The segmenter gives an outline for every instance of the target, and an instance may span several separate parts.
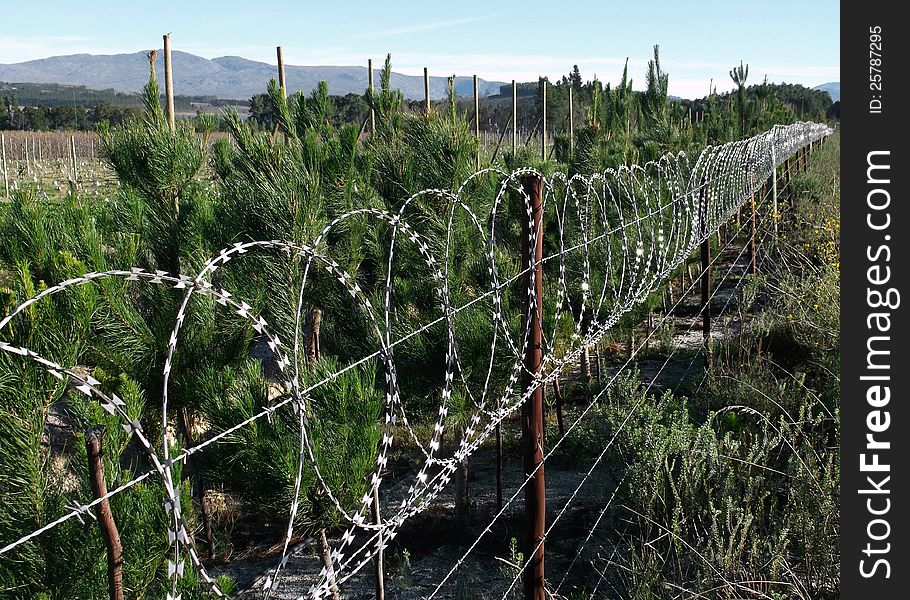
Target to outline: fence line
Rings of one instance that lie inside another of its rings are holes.
[[[309,595],[322,598],[363,568],[408,518],[427,508],[453,476],[457,463],[474,453],[504,419],[521,406],[534,390],[552,381],[589,346],[595,344],[629,311],[658,289],[700,244],[731,218],[767,178],[796,151],[831,134],[825,125],[801,123],[776,128],[752,138],[704,149],[692,166],[684,154],[667,156],[643,166],[620,167],[600,174],[546,177],[531,168],[508,173],[488,169],[474,174],[455,191],[424,190],[408,198],[396,213],[372,209],[354,210],[335,219],[309,244],[291,244],[273,240],[238,243],[214,256],[195,278],[133,268],[86,274],[47,288],[12,311],[0,324],[0,331],[31,304],[70,288],[111,277],[186,290],[168,346],[162,400],[162,431],[166,431],[170,372],[190,297],[196,292],[209,296],[250,322],[275,354],[285,391],[273,404],[239,424],[171,458],[166,438],[158,455],[139,422],[127,414],[122,400],[101,390],[99,382],[25,349],[0,340],[0,349],[35,361],[54,376],[71,378],[79,391],[100,401],[144,447],[155,468],[105,495],[105,499],[156,473],[163,479],[169,514],[169,571],[174,596],[185,553],[217,596],[223,596],[195,552],[183,518],[172,466],[233,432],[291,402],[297,410],[301,440],[297,473],[282,557],[265,587],[276,590],[287,562],[305,465],[313,469],[318,483],[349,526],[332,555],[334,576],[324,569]],[[308,394],[341,374],[378,357],[386,374],[382,439],[367,494],[356,511],[343,507],[319,471],[303,407]],[[300,343],[304,290],[315,271],[323,271],[339,282],[343,293],[367,319],[380,349],[310,386],[300,385]],[[305,260],[292,347],[288,348],[251,306],[209,283],[211,273],[247,253],[278,250]],[[394,347],[440,324],[447,329],[446,367],[438,418],[429,441],[424,445],[411,425],[400,397]],[[378,310],[356,281],[325,249],[325,239],[333,230],[353,218],[377,220],[391,227],[384,299]],[[436,288],[441,316],[393,341],[392,299],[397,242],[414,246]],[[502,261],[503,237],[511,219],[508,202],[524,203],[531,238],[542,234],[530,219],[531,200],[519,181],[528,176],[543,180],[546,219],[557,226],[559,251],[522,270]],[[548,278],[543,296],[556,296],[553,332],[543,332],[544,368],[519,395],[515,392],[523,372],[522,355],[529,342],[527,327],[515,327],[516,313],[504,300],[508,293],[527,298],[531,310],[543,301],[530,286],[515,283],[530,271],[555,260],[555,284]],[[425,458],[404,501],[381,516],[381,524],[370,522],[373,495],[379,492],[397,427],[406,430]],[[491,288],[461,306],[454,307],[448,274],[455,259],[451,234],[459,216],[482,244]],[[454,316],[470,308],[488,313],[494,325],[484,383],[475,390],[464,376]],[[437,258],[428,239],[406,220],[413,205],[425,198],[443,199],[448,204],[448,223],[443,259]],[[476,410],[451,458],[438,457],[447,414],[446,402],[456,390],[470,396]],[[488,214],[482,220],[472,207],[483,182],[492,177],[499,183]],[[67,519],[86,513],[100,498],[1,548],[0,556]],[[512,361],[505,389],[497,391],[493,382],[494,362],[505,357]],[[570,340],[558,340],[556,325],[564,315],[575,323]],[[578,315],[567,307],[572,297],[579,300]]]
[[[624,419],[620,427],[614,434],[598,456],[579,484],[573,491],[569,500],[560,510],[548,528],[544,537],[538,544],[538,546],[542,545],[545,539],[576,497],[580,489],[587,481],[593,471],[606,455],[606,453],[620,434],[623,428],[637,408],[641,406],[641,402],[637,402],[629,412],[628,416]],[[613,381],[615,380],[625,367],[631,364],[632,360],[644,346],[644,342],[652,337],[656,332],[658,327],[672,315],[674,310],[679,306],[686,295],[695,287],[694,281],[687,290],[681,292],[680,298],[666,313],[656,326],[651,329],[646,339],[633,353],[620,369],[614,375],[601,392],[597,394],[591,403],[592,405],[597,403]],[[710,294],[708,302],[719,292],[723,283],[730,274],[737,263],[749,247],[748,240],[743,246],[728,268],[720,282],[716,286],[714,291]],[[650,380],[644,392],[641,397],[645,398],[652,387],[670,361],[678,348],[674,347],[662,364],[660,368]],[[603,508],[599,516],[582,546],[589,540],[594,529],[600,521],[612,502],[615,493],[614,489],[614,494]],[[703,304],[700,310],[695,316],[686,331],[687,334],[695,325],[698,318],[709,304]],[[719,260],[722,255],[724,250],[732,245],[732,238],[718,253],[711,262],[712,265]],[[518,574],[503,596],[504,600],[518,579]],[[722,314],[733,295],[732,293],[728,297],[724,307],[719,314]],[[740,233],[748,227],[744,223],[736,233]],[[741,278],[734,288],[737,290],[744,280]],[[702,276],[706,276],[703,271]]]
[[[567,428],[556,444],[549,449],[541,464],[545,463],[548,458],[552,456],[569,434],[576,428],[591,409],[597,404],[601,397],[624,369],[631,364],[634,358],[644,346],[640,345],[629,357],[598,394],[594,396],[574,422]],[[530,478],[526,478],[515,492],[493,518],[484,530],[457,562],[455,566],[446,574],[426,600],[432,599],[456,570],[461,566],[485,534],[490,532],[493,524],[502,516],[510,503],[515,500],[528,482]],[[594,465],[586,474],[583,479],[584,482],[612,445],[634,412],[641,403],[641,399],[631,409],[596,460]],[[686,291],[682,292],[679,298],[672,308],[668,311],[661,321],[665,321],[682,302],[688,292],[695,288],[697,283],[693,282]],[[654,335],[656,328],[649,333],[648,338]],[[573,498],[581,486],[580,484],[573,494]],[[719,259],[719,252],[712,263]],[[697,321],[693,320],[690,329]],[[543,544],[542,539],[537,545]],[[558,520],[562,513],[555,519]],[[544,537],[549,534],[549,529]],[[518,574],[514,580],[518,580]],[[511,590],[511,585],[507,592]]]

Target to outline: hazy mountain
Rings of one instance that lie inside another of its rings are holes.
[[[0,81],[18,82],[73,84],[98,89],[112,89],[125,92],[140,92],[148,77],[148,63],[145,51],[130,54],[100,55],[82,54],[59,56],[13,64],[0,64]],[[264,92],[269,79],[277,76],[275,66],[235,56],[220,57],[211,60],[183,52],[172,52],[174,94],[204,96],[245,100],[256,94]],[[289,91],[303,90],[307,94],[322,80],[327,80],[330,94],[363,93],[368,84],[367,68],[356,66],[285,66]],[[401,90],[407,99],[422,99],[424,95],[423,77],[392,73],[391,86]],[[430,76],[430,98],[440,99],[445,97],[448,76]],[[459,95],[473,94],[472,77],[456,77],[456,90]],[[480,94],[484,96],[496,94],[503,83],[479,80]],[[163,72],[163,52],[159,50],[156,67],[160,82]],[[380,71],[375,68],[374,75],[378,88]]]
[[[830,82],[828,83],[822,84],[814,87],[813,89],[827,92],[831,96],[832,100],[836,102],[840,100],[840,82]]]

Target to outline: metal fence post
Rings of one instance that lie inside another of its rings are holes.
[[[524,599],[529,600],[545,600],[544,577],[544,546],[542,542],[545,529],[545,486],[543,458],[543,389],[538,378],[542,362],[542,255],[543,247],[542,214],[542,180],[538,175],[524,177],[522,184],[531,201],[529,219],[522,219],[523,229],[523,267],[531,269],[525,279],[529,291],[533,288],[535,296],[533,306],[527,296],[524,301],[528,339],[525,355],[525,370],[522,375],[524,391],[534,390],[522,406],[522,433],[524,474],[531,479],[525,489],[525,511],[524,542],[526,562],[523,578]]]
[[[704,179],[700,195],[700,203],[699,212],[704,238],[700,246],[701,272],[701,298],[703,326],[703,336],[705,348],[705,370],[710,372],[712,359],[711,352],[711,321],[710,298],[710,266],[711,260],[710,233],[708,227],[708,198],[709,192],[707,183]]]

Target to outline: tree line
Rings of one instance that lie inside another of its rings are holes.
[[[5,84],[0,90],[0,129],[39,131],[66,130],[95,130],[102,122],[118,125],[136,116],[143,109],[140,95],[118,93],[111,90],[96,91],[77,86],[22,84]],[[746,119],[752,122],[791,122],[797,120],[839,120],[839,102],[833,102],[828,93],[796,84],[773,84],[765,82],[746,86],[744,78],[742,89],[717,94],[715,85],[708,96],[695,100],[668,98],[667,119],[681,127],[687,122],[694,127],[704,121],[706,114],[714,117],[710,127],[712,140],[716,143],[733,139],[721,129],[730,129],[740,135],[742,127],[735,127],[733,112],[747,111]],[[598,96],[603,106],[608,107],[614,98],[630,95],[629,116],[634,124],[647,117],[640,109],[654,91],[634,91],[626,67],[618,84],[603,83],[596,79],[584,81],[577,64],[569,73],[552,82],[544,77],[535,82],[517,83],[517,122],[519,130],[530,131],[540,127],[542,109],[540,88],[546,82],[550,87],[548,94],[548,127],[554,135],[564,133],[569,127],[569,88],[572,88],[576,124],[581,122]],[[205,96],[178,96],[175,101],[178,110],[203,114],[196,105],[248,107],[245,114],[258,129],[275,129],[275,117],[267,93],[255,95],[246,102],[228,100]],[[499,94],[483,98],[480,104],[480,131],[499,133],[512,126],[511,84],[501,86]],[[354,124],[364,127],[369,114],[368,93],[328,96],[328,117],[333,125]],[[455,98],[458,114],[473,120],[473,99],[468,97]],[[423,100],[404,100],[403,106],[413,111],[423,111]],[[214,115],[215,130],[228,131],[225,116]],[[448,100],[430,102],[435,110],[442,110]],[[79,104],[69,100],[68,94],[78,97]]]

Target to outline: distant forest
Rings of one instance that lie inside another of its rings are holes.
[[[119,125],[142,110],[142,95],[68,85],[0,82],[0,130],[52,131],[57,130],[94,130],[103,122]],[[833,102],[828,93],[796,84],[773,84],[763,83],[745,88],[748,101],[757,103],[772,97],[800,120],[840,120],[840,102]],[[268,95],[264,93],[245,101],[222,99],[211,96],[177,96],[174,101],[177,112],[186,117],[214,112],[220,131],[225,129],[221,110],[231,106],[243,117],[248,117],[261,129],[275,128]],[[593,100],[595,86],[602,86],[597,80],[584,82],[577,66],[569,74],[554,82],[548,92],[548,129],[558,133],[568,128],[568,88],[573,87],[576,122],[580,122]],[[480,130],[498,133],[511,125],[511,86],[502,86],[499,94],[483,98],[480,104]],[[330,97],[330,119],[335,126],[348,123],[364,126],[369,113],[366,93]],[[545,77],[536,82],[518,83],[518,127],[525,132],[539,128],[541,115],[540,86]],[[682,119],[699,120],[711,108],[734,102],[734,91],[694,100],[676,99],[677,108],[674,112]],[[469,97],[456,98],[458,112],[473,122],[473,99]],[[423,100],[405,102],[414,112],[423,110]],[[449,100],[431,102],[436,107],[443,107]],[[601,87],[609,94],[610,83]]]

